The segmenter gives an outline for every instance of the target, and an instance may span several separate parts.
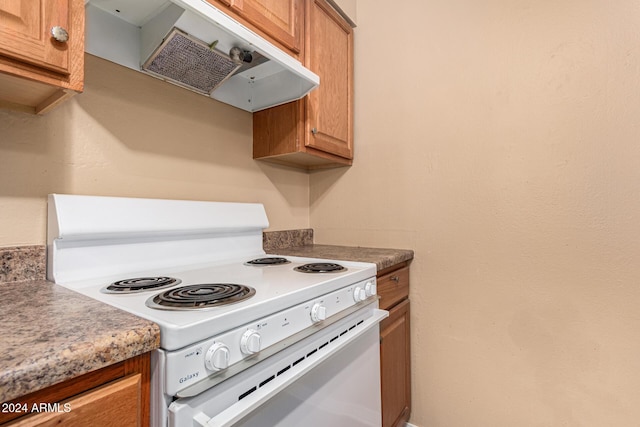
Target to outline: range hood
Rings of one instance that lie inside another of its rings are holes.
[[[178,85],[247,111],[252,112],[275,106],[301,98],[319,85],[319,77],[296,60],[204,0],[89,0],[86,4],[86,52]]]

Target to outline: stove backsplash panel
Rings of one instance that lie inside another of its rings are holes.
[[[30,245],[28,246],[15,246],[0,248],[0,284],[5,283],[44,280],[46,279],[46,245]],[[301,229],[297,230],[290,230],[263,232],[263,246],[266,253],[272,253],[285,248],[309,245],[313,244],[313,229]]]

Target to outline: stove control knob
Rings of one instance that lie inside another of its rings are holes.
[[[377,291],[377,286],[375,281],[368,281],[365,285],[365,293],[367,297],[371,296],[376,295]]]
[[[312,306],[311,311],[311,319],[314,323],[322,321],[326,319],[327,312],[326,311],[326,307],[320,303],[316,303]]]
[[[230,354],[229,349],[225,344],[221,343],[214,343],[208,350],[205,356],[205,364],[206,368],[212,371],[225,370],[229,365],[229,358]]]
[[[358,286],[354,289],[354,295],[353,293],[354,300],[355,302],[359,302],[363,301],[367,298],[365,290],[362,287]]]
[[[240,346],[242,352],[249,355],[254,354],[260,351],[261,343],[261,337],[259,333],[252,329],[248,329],[243,335],[241,339]]]

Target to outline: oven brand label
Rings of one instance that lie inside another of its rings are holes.
[[[200,372],[196,372],[188,374],[185,376],[180,378],[179,381],[180,384],[184,383],[198,377],[199,373]]]

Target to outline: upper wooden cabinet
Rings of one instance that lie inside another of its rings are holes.
[[[303,1],[297,0],[207,0],[213,4],[219,7],[241,22],[249,24],[263,36],[278,45],[294,57],[299,58],[303,49],[302,29],[304,17]]]
[[[304,65],[320,76],[320,86],[302,100],[254,113],[253,119],[254,135],[254,158],[309,169],[333,167],[351,165],[353,157],[353,31],[349,24],[324,0],[306,0],[305,5],[305,36]]]
[[[15,109],[36,113],[44,113],[70,96],[83,90],[84,72],[84,0],[0,0],[0,107]],[[56,38],[52,34],[52,28],[56,28]]]

